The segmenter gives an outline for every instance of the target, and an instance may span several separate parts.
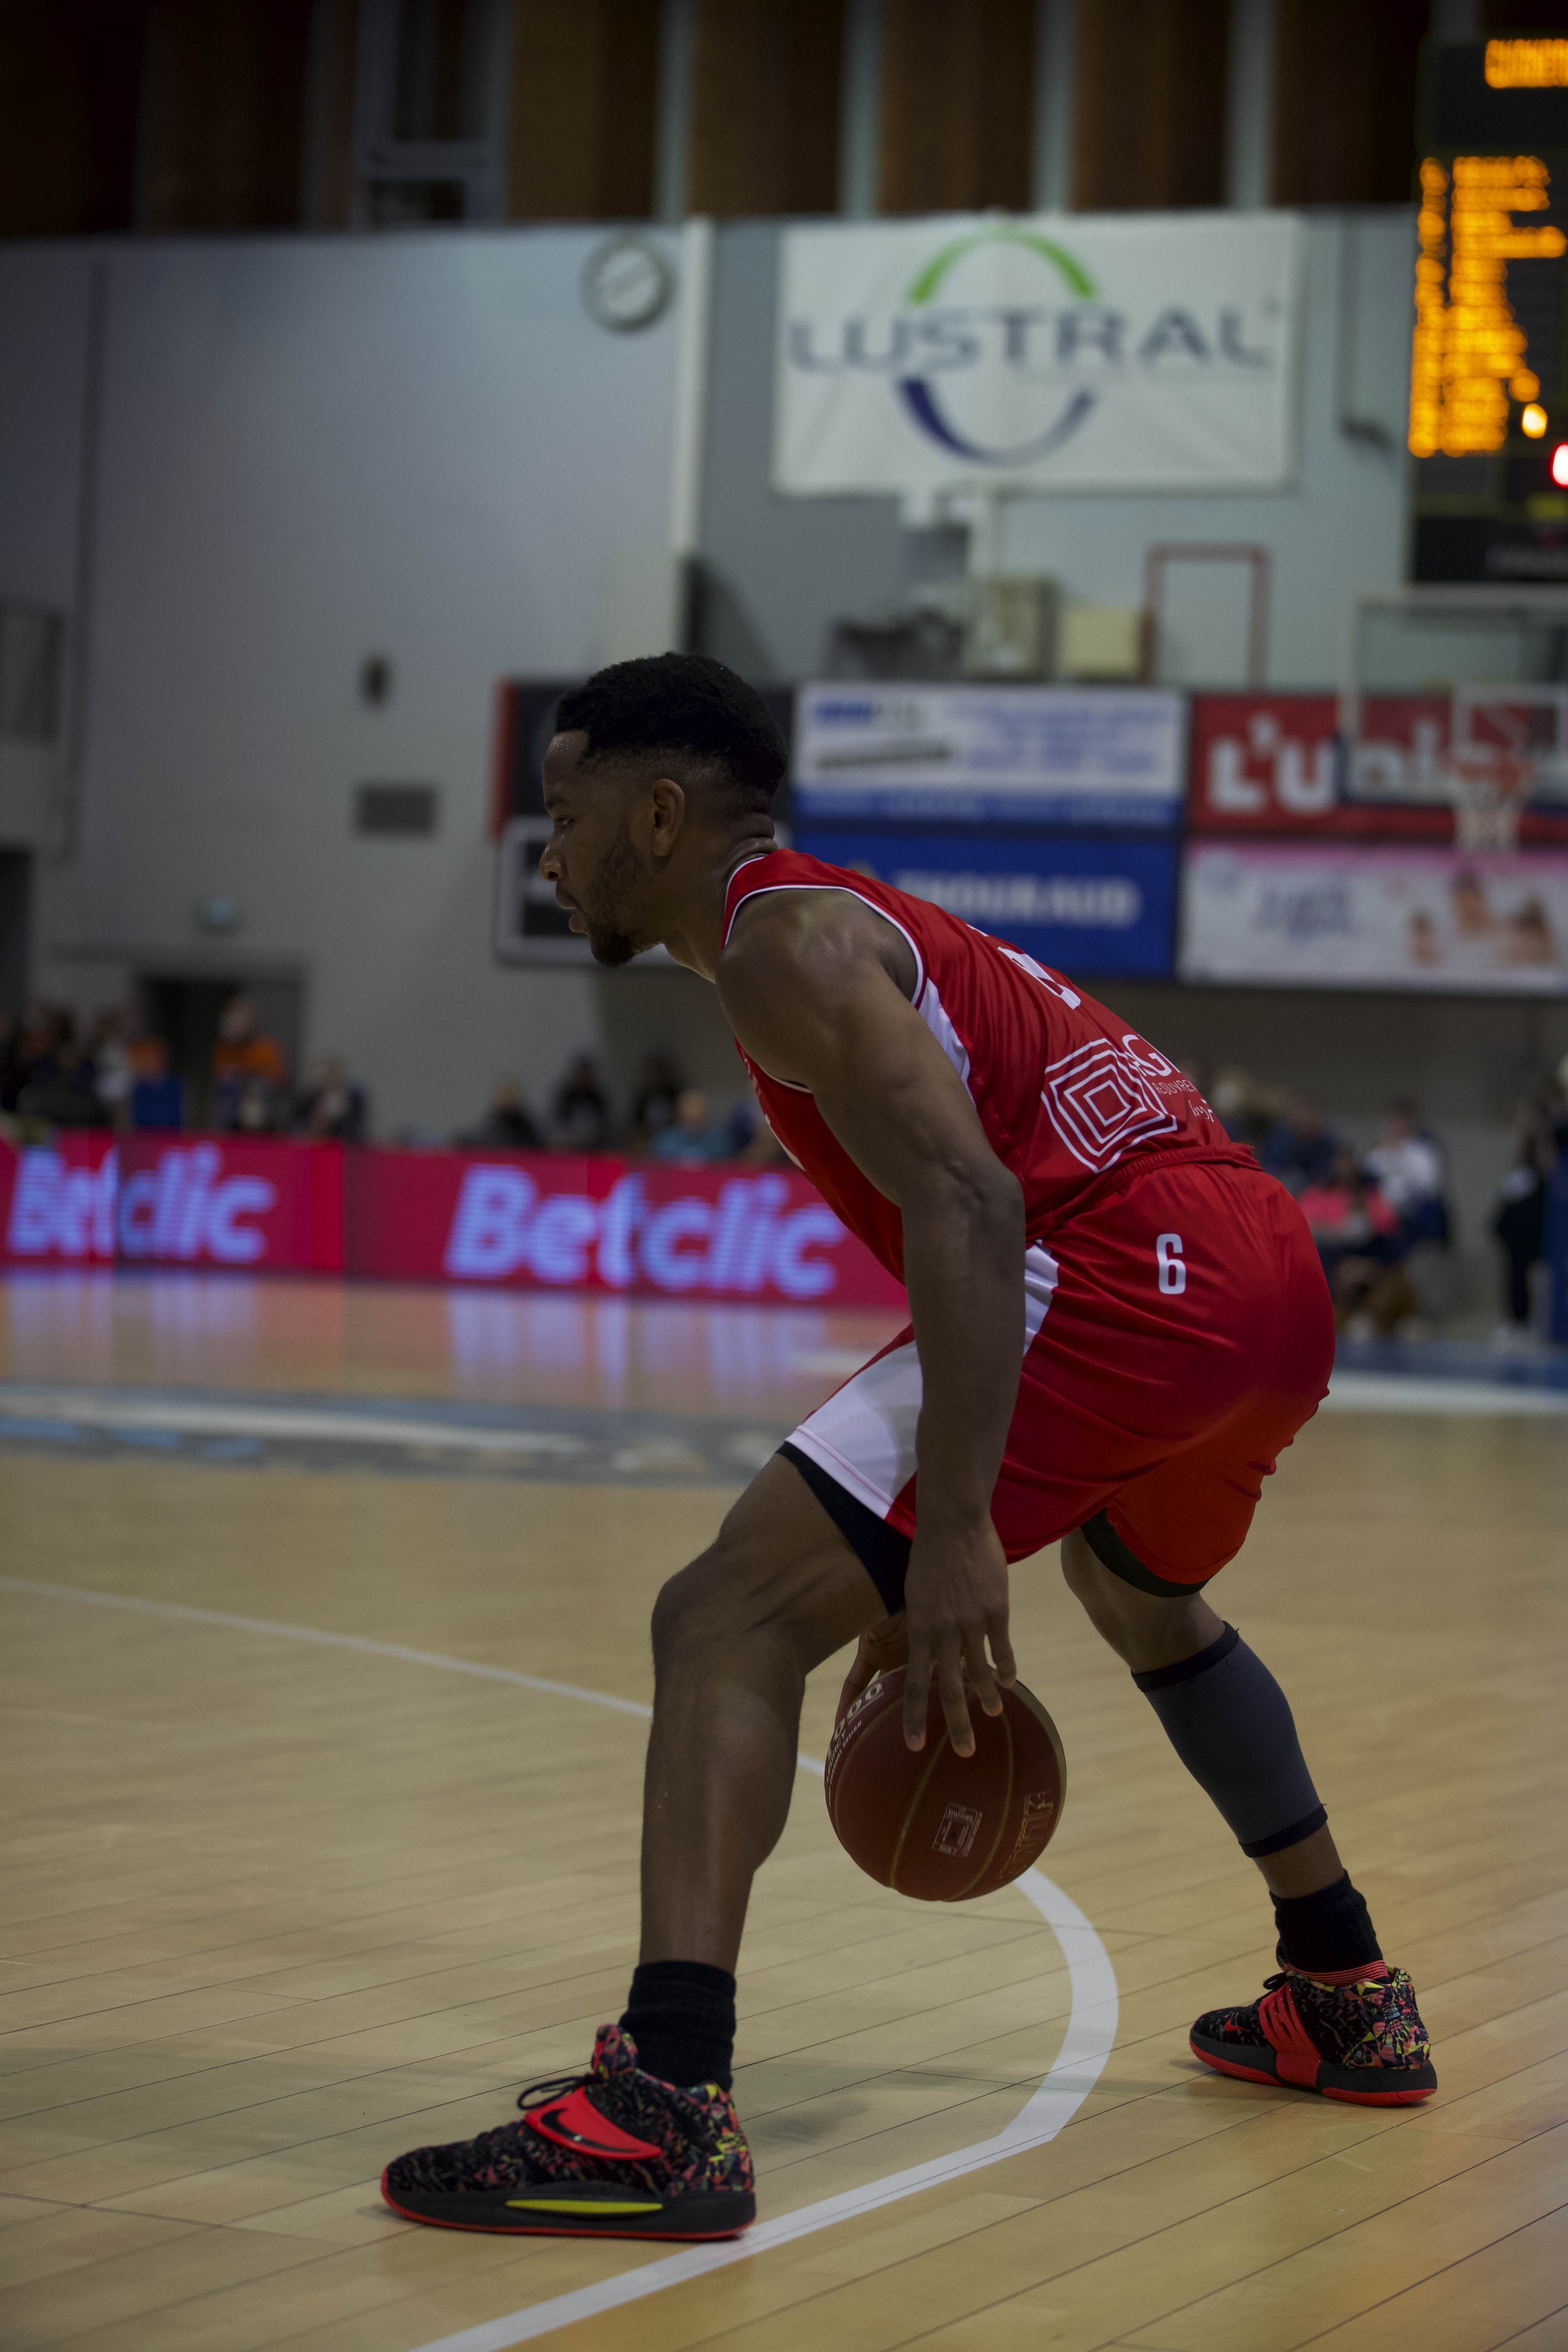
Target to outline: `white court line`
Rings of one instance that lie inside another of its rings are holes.
[[[335,1438],[384,1445],[418,1445],[502,1454],[577,1455],[590,1450],[587,1438],[562,1433],[476,1427],[442,1422],[357,1413],[330,1409],[106,1397],[98,1391],[9,1390],[0,1393],[0,1427],[5,1418],[64,1418],[94,1427],[171,1429],[194,1433],[249,1435],[277,1438]]]
[[[1051,1927],[1068,1962],[1073,2000],[1064,2042],[1050,2070],[1013,2121],[992,2137],[754,2226],[742,2238],[713,2245],[699,2245],[417,2347],[417,2352],[499,2352],[776,2248],[1047,2144],[1057,2137],[1088,2096],[1110,2055],[1118,2026],[1118,1989],[1111,1960],[1088,1917],[1052,1881],[1032,1869],[1015,1883]],[[445,1669],[577,1700],[648,1719],[652,1709],[642,1704],[507,1669],[369,1639],[169,1602],[1,1576],[0,1590],[265,1634]],[[820,1777],[822,1761],[801,1755],[797,1769]]]

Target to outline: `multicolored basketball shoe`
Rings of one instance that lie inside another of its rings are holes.
[[[1429,2044],[1408,1973],[1396,1968],[1343,1983],[1328,1983],[1292,1968],[1279,1952],[1280,1973],[1268,1978],[1264,1996],[1255,2003],[1200,2016],[1190,2034],[1194,2053],[1213,2069],[1245,2080],[1296,2086],[1339,2101],[1378,2105],[1417,2103],[1437,2088]]]
[[[390,2164],[381,2182],[384,2201],[404,2217],[447,2227],[518,2233],[700,2239],[736,2235],[755,2219],[753,2168],[731,2098],[714,2083],[685,2090],[640,2070],[633,2038],[614,2025],[599,2030],[590,2073],[534,2084],[520,2095],[522,2118],[464,2142],[414,2150]]]

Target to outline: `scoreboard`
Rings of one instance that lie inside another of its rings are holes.
[[[1542,36],[1426,47],[1418,110],[1419,193],[1408,442],[1415,467],[1413,576],[1416,582],[1568,584],[1568,39]]]

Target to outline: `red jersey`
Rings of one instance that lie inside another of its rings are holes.
[[[1256,1171],[1252,1154],[1229,1141],[1203,1097],[1172,1063],[1106,1008],[1017,949],[978,931],[936,906],[856,872],[787,850],[749,860],[732,876],[726,897],[725,941],[742,904],[763,892],[803,889],[847,891],[884,917],[905,937],[917,964],[913,1004],[973,1097],[988,1142],[1023,1188],[1028,1241],[1045,1240],[1068,1216],[1123,1179],[1129,1154],[1143,1167],[1175,1159],[1223,1160]],[[867,1179],[831,1131],[807,1088],[774,1078],[744,1055],[771,1128],[838,1216],[901,1280],[903,1272],[901,1212]]]

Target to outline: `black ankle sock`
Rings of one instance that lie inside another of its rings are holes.
[[[1332,1885],[1298,1898],[1272,1897],[1280,1944],[1289,1964],[1305,1972],[1335,1973],[1377,1963],[1383,1958],[1365,1903],[1346,1874]]]
[[[666,2081],[683,2086],[715,2081],[728,2092],[732,2081],[736,1979],[727,1971],[705,1963],[669,1960],[639,1964],[635,1970],[626,2008],[618,2023],[636,2040],[640,2068]]]

